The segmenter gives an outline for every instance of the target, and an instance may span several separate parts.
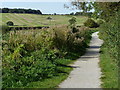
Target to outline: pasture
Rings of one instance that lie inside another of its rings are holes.
[[[74,16],[66,15],[44,15],[30,14],[23,14],[9,13],[0,13],[1,16],[2,14],[2,18],[0,18],[0,24],[6,24],[6,22],[11,21],[15,24],[13,25],[20,26],[49,26],[62,25],[66,25],[70,24],[68,22],[68,20],[72,17]],[[83,24],[87,19],[87,17],[83,16],[75,16],[77,21],[76,25],[83,25]],[[46,18],[51,17],[52,19],[50,20]]]

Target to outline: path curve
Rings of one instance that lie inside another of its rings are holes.
[[[80,57],[82,58],[79,58],[74,64],[70,65],[75,67],[66,80],[63,81],[59,86],[59,88],[100,88],[101,83],[100,79],[101,75],[101,70],[99,66],[99,56],[100,46],[102,45],[103,41],[99,39],[97,34],[99,33],[97,32],[96,32],[92,34],[92,38],[90,43],[90,47],[88,48],[86,53],[84,53],[86,54]]]

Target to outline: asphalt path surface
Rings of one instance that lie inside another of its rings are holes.
[[[88,48],[87,49],[86,53],[78,59],[77,59],[76,63],[75,61],[72,65],[69,65],[74,67],[74,68],[71,72],[67,79],[62,82],[59,86],[59,88],[101,88],[100,85],[101,85],[101,81],[100,79],[102,72],[101,74],[101,70],[99,66],[99,56],[100,46],[102,45],[103,41],[98,38],[98,32],[96,32],[92,34],[92,38],[90,43],[90,47]]]

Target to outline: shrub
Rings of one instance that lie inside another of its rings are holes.
[[[48,20],[51,20],[53,18],[51,17],[47,17]]]
[[[71,17],[73,18],[69,19],[69,24],[71,28],[74,28],[76,23],[76,18],[75,17]]]
[[[83,41],[86,40],[87,36],[89,36],[89,31],[88,33],[89,29],[85,27],[75,28],[75,30],[76,31],[71,31],[71,28],[67,28],[66,26],[62,26],[62,29],[61,27],[57,27],[52,31],[55,33],[53,37],[53,40],[55,47],[59,49],[60,50],[64,50],[72,52],[78,52],[82,50],[83,48],[80,47],[86,47],[82,44],[87,43]],[[81,34],[84,32],[84,35]],[[74,28],[72,29],[74,30]]]
[[[72,33],[75,33],[79,31],[80,30],[74,27],[73,29],[72,27]]]
[[[32,53],[30,57],[16,58],[16,55],[19,55],[21,52],[22,48],[20,45],[15,52],[11,55],[12,57],[7,58],[4,59],[3,68],[3,87],[17,87],[26,86],[29,82],[38,81],[42,79],[50,77],[54,75],[55,73],[55,69],[56,65],[52,63],[52,61],[50,60],[53,54],[47,50],[47,53],[43,52],[42,50],[38,51]],[[48,56],[47,54],[49,54],[49,58]],[[18,52],[17,53],[17,54],[14,53]],[[13,57],[14,56],[14,59]]]
[[[7,25],[3,25],[1,26],[0,26],[2,30],[2,34],[7,33],[10,29]]]
[[[90,18],[88,19],[86,19],[88,20],[84,22],[84,26],[86,26],[92,28],[97,28],[99,26],[95,21]]]
[[[9,22],[5,23],[9,26],[13,26],[15,24],[11,21],[7,21]]]
[[[119,25],[120,21],[118,16],[114,17],[111,17],[111,18],[110,22],[108,22],[104,24],[102,24],[100,30],[99,29],[100,33],[99,34],[101,39],[103,39],[106,46],[109,50],[109,52],[108,52],[111,56],[111,58],[113,58],[117,60],[118,60],[118,54],[119,42],[120,44],[119,39],[120,41],[119,34],[120,36],[119,32],[120,28],[119,30]]]

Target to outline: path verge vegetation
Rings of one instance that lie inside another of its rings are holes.
[[[100,66],[102,70],[102,75],[101,79],[103,83],[102,82],[102,87],[107,88],[118,88],[118,69],[117,64],[114,60],[113,57],[112,59],[109,53],[108,54],[109,50],[105,44],[101,47],[100,61],[101,59],[100,64]]]
[[[101,78],[103,82],[102,87],[105,88],[120,88],[119,85],[119,83],[120,79],[119,81],[120,73],[119,71],[120,67],[120,63],[119,65],[120,61],[119,55],[120,43],[120,35],[119,37],[120,33],[119,35],[120,31],[120,28],[119,30],[120,24],[119,24],[120,22],[120,10],[116,11],[112,13],[108,12],[113,15],[108,16],[110,17],[108,18],[103,20],[105,20],[104,24],[101,25],[100,30],[100,34],[99,32],[100,38],[104,40],[104,43],[101,50],[101,54],[100,58],[101,60],[100,64],[102,69],[103,74],[102,78]],[[111,5],[116,3],[109,3]],[[116,6],[116,8],[120,8],[118,7]],[[107,11],[106,13],[108,13]]]
[[[67,26],[63,25],[65,26],[59,26],[47,29],[37,30],[31,30],[15,31],[11,31],[5,34],[3,34],[2,48],[3,56],[3,88],[12,87],[10,88],[17,87],[34,87],[30,82],[35,82],[39,81],[40,82],[48,79],[49,80],[54,80],[50,78],[57,78],[57,76],[60,76],[60,79],[55,81],[58,82],[53,85],[49,83],[51,85],[48,88],[57,86],[62,80],[66,78],[69,72],[72,68],[68,66],[68,64],[77,58],[85,52],[85,48],[87,47],[91,37],[91,32],[88,28],[83,26],[84,27],[77,28],[78,30],[77,32],[73,33],[71,29]],[[46,85],[41,85],[37,84],[40,85],[35,87],[44,87]],[[44,83],[45,84],[48,82]]]

